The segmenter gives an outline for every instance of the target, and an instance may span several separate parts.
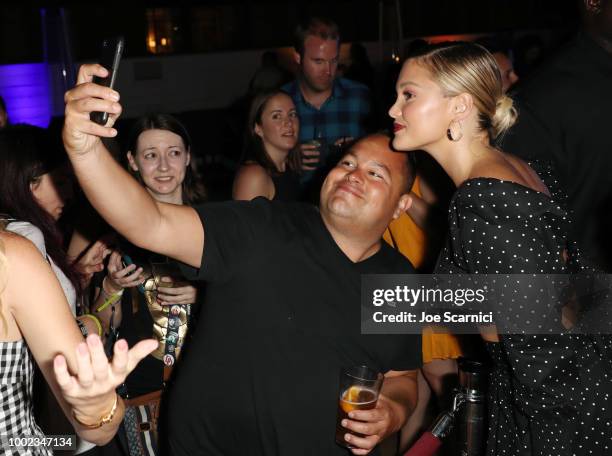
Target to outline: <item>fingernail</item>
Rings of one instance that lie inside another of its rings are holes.
[[[63,356],[56,356],[54,360],[55,366],[59,368],[64,367],[65,365],[65,360]]]
[[[110,93],[110,98],[115,101],[118,101],[120,97],[118,92],[114,91]]]
[[[347,427],[348,421],[349,420],[344,419],[341,421],[341,425],[344,427]]]
[[[350,419],[354,418],[354,414],[353,412],[349,412],[348,414],[349,418],[352,418]]]
[[[118,133],[116,129],[112,128],[111,127],[110,133],[111,137],[117,136],[117,132]]]
[[[347,441],[351,441],[351,435],[347,433],[346,435],[345,433],[345,440]]]
[[[80,342],[77,348],[78,352],[82,355],[86,355],[88,351],[87,346],[86,344],[82,342],[81,344]]]
[[[99,345],[100,341],[99,338],[92,335],[93,336],[88,337],[87,340],[87,341],[91,347],[95,347]]]

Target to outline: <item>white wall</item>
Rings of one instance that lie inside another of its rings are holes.
[[[243,51],[167,56],[156,56],[124,59],[121,64],[117,87],[121,94],[121,100],[124,110],[123,117],[134,118],[153,111],[180,112],[194,110],[204,110],[224,108],[246,92],[250,79],[259,66],[261,55],[265,50],[247,50]],[[63,95],[64,89],[61,85],[60,68],[51,66],[49,75],[52,97],[52,112],[55,117],[63,114]],[[374,66],[378,66],[383,61],[391,61],[392,51],[401,48],[397,43],[389,42],[383,43],[382,52],[378,42],[363,43]],[[293,49],[289,47],[275,49],[282,65],[290,69],[293,65]],[[442,37],[428,37],[442,39],[473,39],[479,35],[447,35]],[[341,46],[340,55],[341,62],[347,62],[350,44],[346,43]],[[413,38],[406,38],[406,44]]]
[[[247,90],[249,81],[259,64],[260,51],[239,52],[126,59],[121,64],[117,87],[121,94],[125,117],[137,117],[149,111],[179,112],[183,111],[220,108],[224,107]]]
[[[260,64],[260,57],[265,50],[250,50],[233,52],[161,56],[124,59],[121,63],[116,89],[120,92],[125,117],[132,118],[154,111],[176,112],[224,108],[246,92],[251,78]],[[61,115],[63,110],[63,90],[55,84],[54,93],[54,115]],[[281,63],[289,68],[292,64],[292,48],[276,48]],[[341,51],[342,58],[348,57],[348,45],[343,45]],[[52,68],[51,72],[59,72],[59,69]],[[377,49],[375,42],[371,47]]]

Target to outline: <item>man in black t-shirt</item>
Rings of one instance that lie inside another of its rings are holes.
[[[157,202],[110,158],[98,136],[113,136],[111,127],[101,127],[89,121],[90,110],[105,110],[115,116],[121,110],[112,91],[86,82],[106,72],[96,65],[84,65],[79,71],[79,85],[66,94],[67,101],[64,142],[82,187],[95,208],[119,232],[135,245],[176,259],[194,268],[191,272],[207,282],[207,295],[190,346],[186,347],[166,400],[168,451],[174,455],[341,455],[347,452],[334,443],[339,370],[346,365],[369,365],[387,376],[376,409],[358,412],[343,424],[348,430],[365,435],[349,437],[357,455],[369,453],[379,441],[401,428],[416,402],[416,370],[421,364],[420,336],[360,334],[360,276],[364,273],[410,273],[413,269],[406,259],[380,241],[389,222],[409,207],[413,173],[405,154],[390,151],[387,137],[373,136],[358,142],[329,174],[321,189],[320,211],[311,206],[267,201],[231,202],[203,205],[196,209]]]
[[[574,221],[572,236],[584,253],[585,261],[612,272],[612,180],[609,175],[612,168],[612,140],[609,109],[612,104],[612,0],[583,0],[583,9],[585,29],[552,59],[537,70],[533,77],[522,84],[517,99],[519,114],[518,121],[503,140],[502,150],[529,159],[536,159],[553,162],[562,188],[568,195],[568,204]]]

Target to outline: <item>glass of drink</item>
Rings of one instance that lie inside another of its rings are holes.
[[[325,138],[321,129],[315,126],[313,133],[313,138],[305,143],[312,147],[309,151],[304,153],[303,159],[317,160],[313,163],[308,163],[305,165],[317,168],[322,165],[322,160],[324,157],[325,142]]]
[[[321,140],[319,139],[313,139],[307,142],[307,144],[313,147],[312,148],[307,154],[306,153],[304,158],[320,160],[320,151],[322,144]],[[318,166],[318,162],[316,163],[311,163],[307,164],[310,166],[317,167]]]
[[[339,397],[335,439],[337,444],[349,448],[353,447],[345,440],[344,435],[349,432],[358,437],[366,437],[363,435],[355,432],[351,432],[346,428],[341,425],[343,419],[350,419],[347,414],[353,410],[367,410],[375,408],[379,394],[384,378],[382,374],[366,366],[356,366],[342,369],[340,373],[339,393]]]

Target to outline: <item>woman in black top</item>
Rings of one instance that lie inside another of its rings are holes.
[[[499,70],[492,56],[481,46],[468,43],[446,43],[426,48],[405,62],[397,83],[397,100],[388,113],[394,120],[394,147],[399,150],[425,150],[443,167],[458,188],[451,201],[448,238],[435,270],[442,274],[565,274],[577,268],[567,236],[569,221],[567,213],[559,206],[560,198],[549,173],[540,173],[525,162],[494,147],[493,141],[513,124],[517,116],[511,99],[503,94]],[[565,333],[560,312],[549,322],[559,328],[555,335],[526,334],[524,322],[515,324],[513,334],[501,334],[499,323],[515,317],[509,300],[492,309],[498,324],[496,331],[481,333],[494,364],[488,391],[489,425],[487,455],[543,455],[610,454],[612,443],[612,408],[607,405],[611,393],[610,360],[606,358],[605,338]],[[554,303],[521,302],[535,312],[553,315]]]
[[[250,200],[261,195],[269,200],[294,201],[300,197],[298,172],[300,168],[300,159],[296,147],[299,135],[299,120],[293,100],[283,91],[273,91],[256,95],[251,104],[247,125],[243,163],[236,175],[233,186],[233,200]]]
[[[117,250],[111,254],[99,297],[94,307],[108,332],[112,327],[118,328],[119,334],[127,340],[130,345],[145,338],[155,338],[160,342],[158,348],[139,365],[128,377],[119,392],[128,400],[128,405],[150,405],[152,418],[150,429],[155,430],[157,408],[161,390],[185,340],[191,309],[197,298],[197,288],[183,280],[176,265],[165,257],[138,248],[125,240],[121,240]],[[156,200],[172,204],[193,204],[204,199],[203,187],[195,180],[195,173],[191,165],[190,137],[182,124],[171,115],[155,114],[138,119],[132,130],[127,155],[130,170]],[[128,438],[128,447],[140,446],[134,444],[131,425],[128,421],[134,417],[128,411],[124,424]]]

